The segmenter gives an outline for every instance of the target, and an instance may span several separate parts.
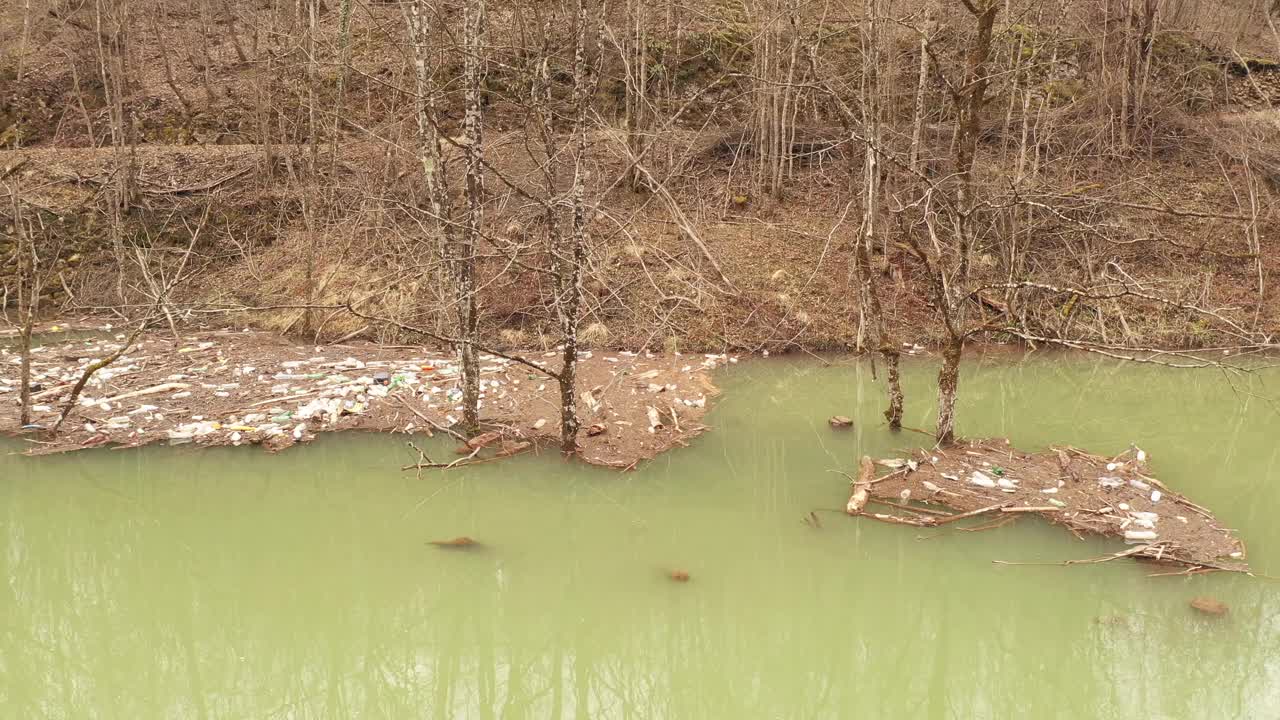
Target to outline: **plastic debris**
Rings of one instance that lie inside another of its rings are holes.
[[[980,471],[974,470],[970,476],[969,481],[971,484],[986,488],[996,488],[996,482],[991,478]]]

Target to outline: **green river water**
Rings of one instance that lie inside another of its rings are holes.
[[[866,363],[770,360],[739,363],[717,375],[725,393],[709,416],[713,432],[629,475],[588,468],[550,454],[418,477],[397,468],[410,459],[401,438],[347,433],[272,457],[255,448],[102,450],[37,460],[0,455],[0,718],[1125,718],[1280,718],[1280,585],[1237,575],[1149,578],[1150,567],[1127,561],[1069,567],[1007,566],[990,562],[1081,559],[1118,549],[1102,541],[1083,542],[1032,517],[991,532],[942,534],[822,513],[821,530],[800,521],[810,509],[843,507],[848,481],[828,470],[851,469],[862,452],[882,456],[926,439],[914,433],[890,434],[878,419],[883,399]],[[1280,415],[1265,399],[1268,375],[1232,384],[1212,371],[1174,371],[1082,357],[1005,355],[964,366],[960,433],[1007,436],[1024,448],[1067,442],[1105,453],[1140,444],[1162,480],[1210,508],[1246,540],[1255,571],[1280,576]],[[934,366],[921,360],[907,365],[908,425],[930,425]],[[1198,616],[1186,603],[1205,593],[1232,607],[1223,618]],[[446,551],[425,542],[463,534],[487,544],[481,551]],[[856,430],[837,434],[824,421],[836,412],[856,417]],[[693,580],[675,584],[664,573],[686,569]]]

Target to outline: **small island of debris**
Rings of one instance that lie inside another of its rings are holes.
[[[1148,472],[1145,452],[1135,446],[1113,457],[1103,457],[1070,447],[1055,447],[1038,454],[1020,452],[1000,438],[958,442],[943,449],[915,451],[908,457],[872,461],[864,456],[846,512],[891,523],[930,527],[978,516],[1037,514],[1079,536],[1091,534],[1122,539],[1131,547],[1099,560],[1127,557],[1165,562],[1183,567],[1185,572],[1221,571],[1248,572],[1244,544],[1219,523],[1210,511],[1165,486]],[[895,508],[893,514],[867,510],[869,503]],[[875,463],[890,470],[876,478]]]
[[[259,445],[274,451],[312,440],[318,433],[353,430],[405,433],[449,432],[462,416],[459,366],[452,353],[415,346],[389,346],[366,342],[321,346],[300,344],[268,332],[209,331],[176,337],[154,330],[143,334],[115,363],[94,373],[77,402],[74,413],[57,434],[26,435],[29,454],[46,454],[99,446],[132,447],[153,443],[215,445]],[[579,351],[579,457],[591,464],[629,468],[668,449],[682,446],[706,429],[700,421],[717,391],[708,371],[737,360],[727,355],[660,355],[647,352]],[[559,396],[554,380],[509,358],[481,354],[481,417],[488,431],[463,446],[471,453],[488,448],[498,458],[559,441]],[[91,364],[123,347],[124,334],[46,344],[32,349],[33,429],[54,427],[75,382]],[[0,427],[16,427],[18,418],[19,354],[0,346]],[[554,370],[560,365],[557,351],[525,353],[533,365]]]

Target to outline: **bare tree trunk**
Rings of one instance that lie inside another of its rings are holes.
[[[648,140],[646,134],[648,130],[648,58],[644,0],[627,0],[628,39],[624,44],[626,60],[626,94],[625,113],[626,139],[629,155],[638,158],[644,157]],[[632,166],[628,170],[628,184],[634,193],[648,187],[637,167]]]
[[[351,35],[350,28],[352,9],[352,0],[341,0],[339,8],[339,63],[334,118],[331,142],[331,154],[330,163],[331,167],[337,163],[340,134],[342,127],[343,107],[345,100],[346,85],[349,72]]]
[[[909,165],[912,170],[918,170],[920,151],[924,121],[926,92],[928,85],[928,71],[929,61],[928,48],[931,36],[934,30],[936,8],[931,0],[926,8],[925,25],[921,33],[919,52],[920,52],[914,108],[912,136],[909,159]]]
[[[152,30],[155,37],[157,46],[160,52],[166,84],[182,106],[184,114],[189,118],[192,114],[192,107],[189,101],[176,84],[165,40],[161,33],[156,16],[150,16]],[[163,15],[166,11],[160,8],[158,11]]]
[[[16,71],[16,86],[21,86],[24,76],[26,55],[30,36],[31,16],[32,11],[31,4],[31,0],[24,0],[21,32]]]
[[[571,191],[572,222],[566,245],[556,255],[558,293],[557,308],[563,343],[562,367],[558,378],[561,400],[561,450],[567,454],[576,453],[580,423],[577,413],[576,390],[577,339],[582,293],[582,272],[587,260],[587,226],[589,221],[585,199],[586,162],[586,135],[589,104],[595,88],[588,84],[585,44],[587,15],[584,0],[577,0],[574,58],[574,107],[573,146],[574,172]],[[596,63],[601,62],[602,48],[598,45],[596,49]],[[592,77],[598,78],[600,69],[596,67]]]
[[[884,414],[891,428],[897,430],[901,425],[904,399],[899,376],[899,351],[895,340],[889,332],[880,297],[880,284],[871,263],[870,255],[878,229],[878,213],[880,201],[880,167],[882,107],[883,97],[879,67],[881,61],[879,3],[875,0],[866,0],[864,7],[863,34],[863,132],[866,137],[863,168],[864,207],[862,225],[855,251],[855,262],[861,290],[861,304],[873,327],[879,351],[886,362],[889,405]]]
[[[131,23],[128,0],[95,0],[95,25],[100,74],[108,104],[112,144],[116,162],[115,196],[111,205],[111,221],[110,234],[114,259],[117,265],[116,288],[117,299],[122,305],[127,303],[124,287],[124,270],[126,263],[124,244],[124,214],[134,201],[136,192],[136,161],[132,111],[126,106],[126,95],[129,90],[129,46],[127,29]]]
[[[481,89],[482,71],[481,56],[485,17],[485,0],[467,0],[464,10],[464,84],[466,88],[463,143],[466,162],[465,192],[466,200],[466,217],[455,257],[455,273],[458,328],[458,348],[462,373],[463,392],[464,432],[473,433],[479,429],[479,373],[478,354],[475,344],[478,327],[475,278],[476,251],[482,230],[484,194],[483,169],[483,122]]]
[[[19,343],[20,365],[20,405],[19,426],[24,427],[31,424],[31,342],[34,319],[38,308],[40,292],[36,263],[35,247],[23,217],[21,203],[16,186],[10,186],[9,190],[12,201],[13,216],[18,256],[18,293],[20,328]]]
[[[755,168],[755,181],[761,191],[780,199],[784,193],[784,181],[788,178],[794,134],[793,111],[796,93],[794,81],[800,44],[799,7],[797,0],[776,0],[772,3],[763,3],[755,9],[762,24],[753,37],[755,102],[754,123],[750,146]],[[790,32],[783,32],[784,23]]]
[[[935,437],[938,443],[945,446],[954,442],[955,410],[959,378],[959,365],[963,350],[963,339],[950,338],[942,351],[943,363],[938,376],[938,413]]]
[[[315,219],[316,201],[319,190],[319,140],[317,124],[317,106],[316,92],[318,81],[316,47],[315,40],[318,22],[318,0],[306,0],[307,22],[303,46],[306,57],[307,101],[307,123],[309,159],[302,199],[303,220],[306,233],[304,267],[304,290],[308,306],[316,303],[316,278],[319,248],[318,235]],[[315,327],[313,308],[308,307],[302,312],[300,332],[304,335],[310,334]]]
[[[960,0],[975,20],[974,36],[967,51],[962,77],[949,91],[957,114],[957,134],[953,154],[956,205],[948,210],[955,243],[954,249],[941,247],[931,218],[926,217],[926,225],[938,248],[936,263],[931,269],[935,309],[948,338],[943,349],[943,365],[938,377],[938,414],[935,435],[939,443],[950,443],[954,438],[955,406],[960,362],[966,333],[965,315],[968,301],[962,289],[968,282],[974,242],[974,217],[977,207],[973,186],[973,172],[982,125],[981,113],[985,104],[989,78],[988,67],[991,49],[994,23],[1000,7],[997,0]]]

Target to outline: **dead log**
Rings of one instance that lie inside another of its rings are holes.
[[[864,455],[861,459],[858,477],[853,486],[853,491],[847,504],[846,511],[848,515],[858,515],[862,513],[869,498],[869,489],[875,474],[874,465],[870,457]]]

